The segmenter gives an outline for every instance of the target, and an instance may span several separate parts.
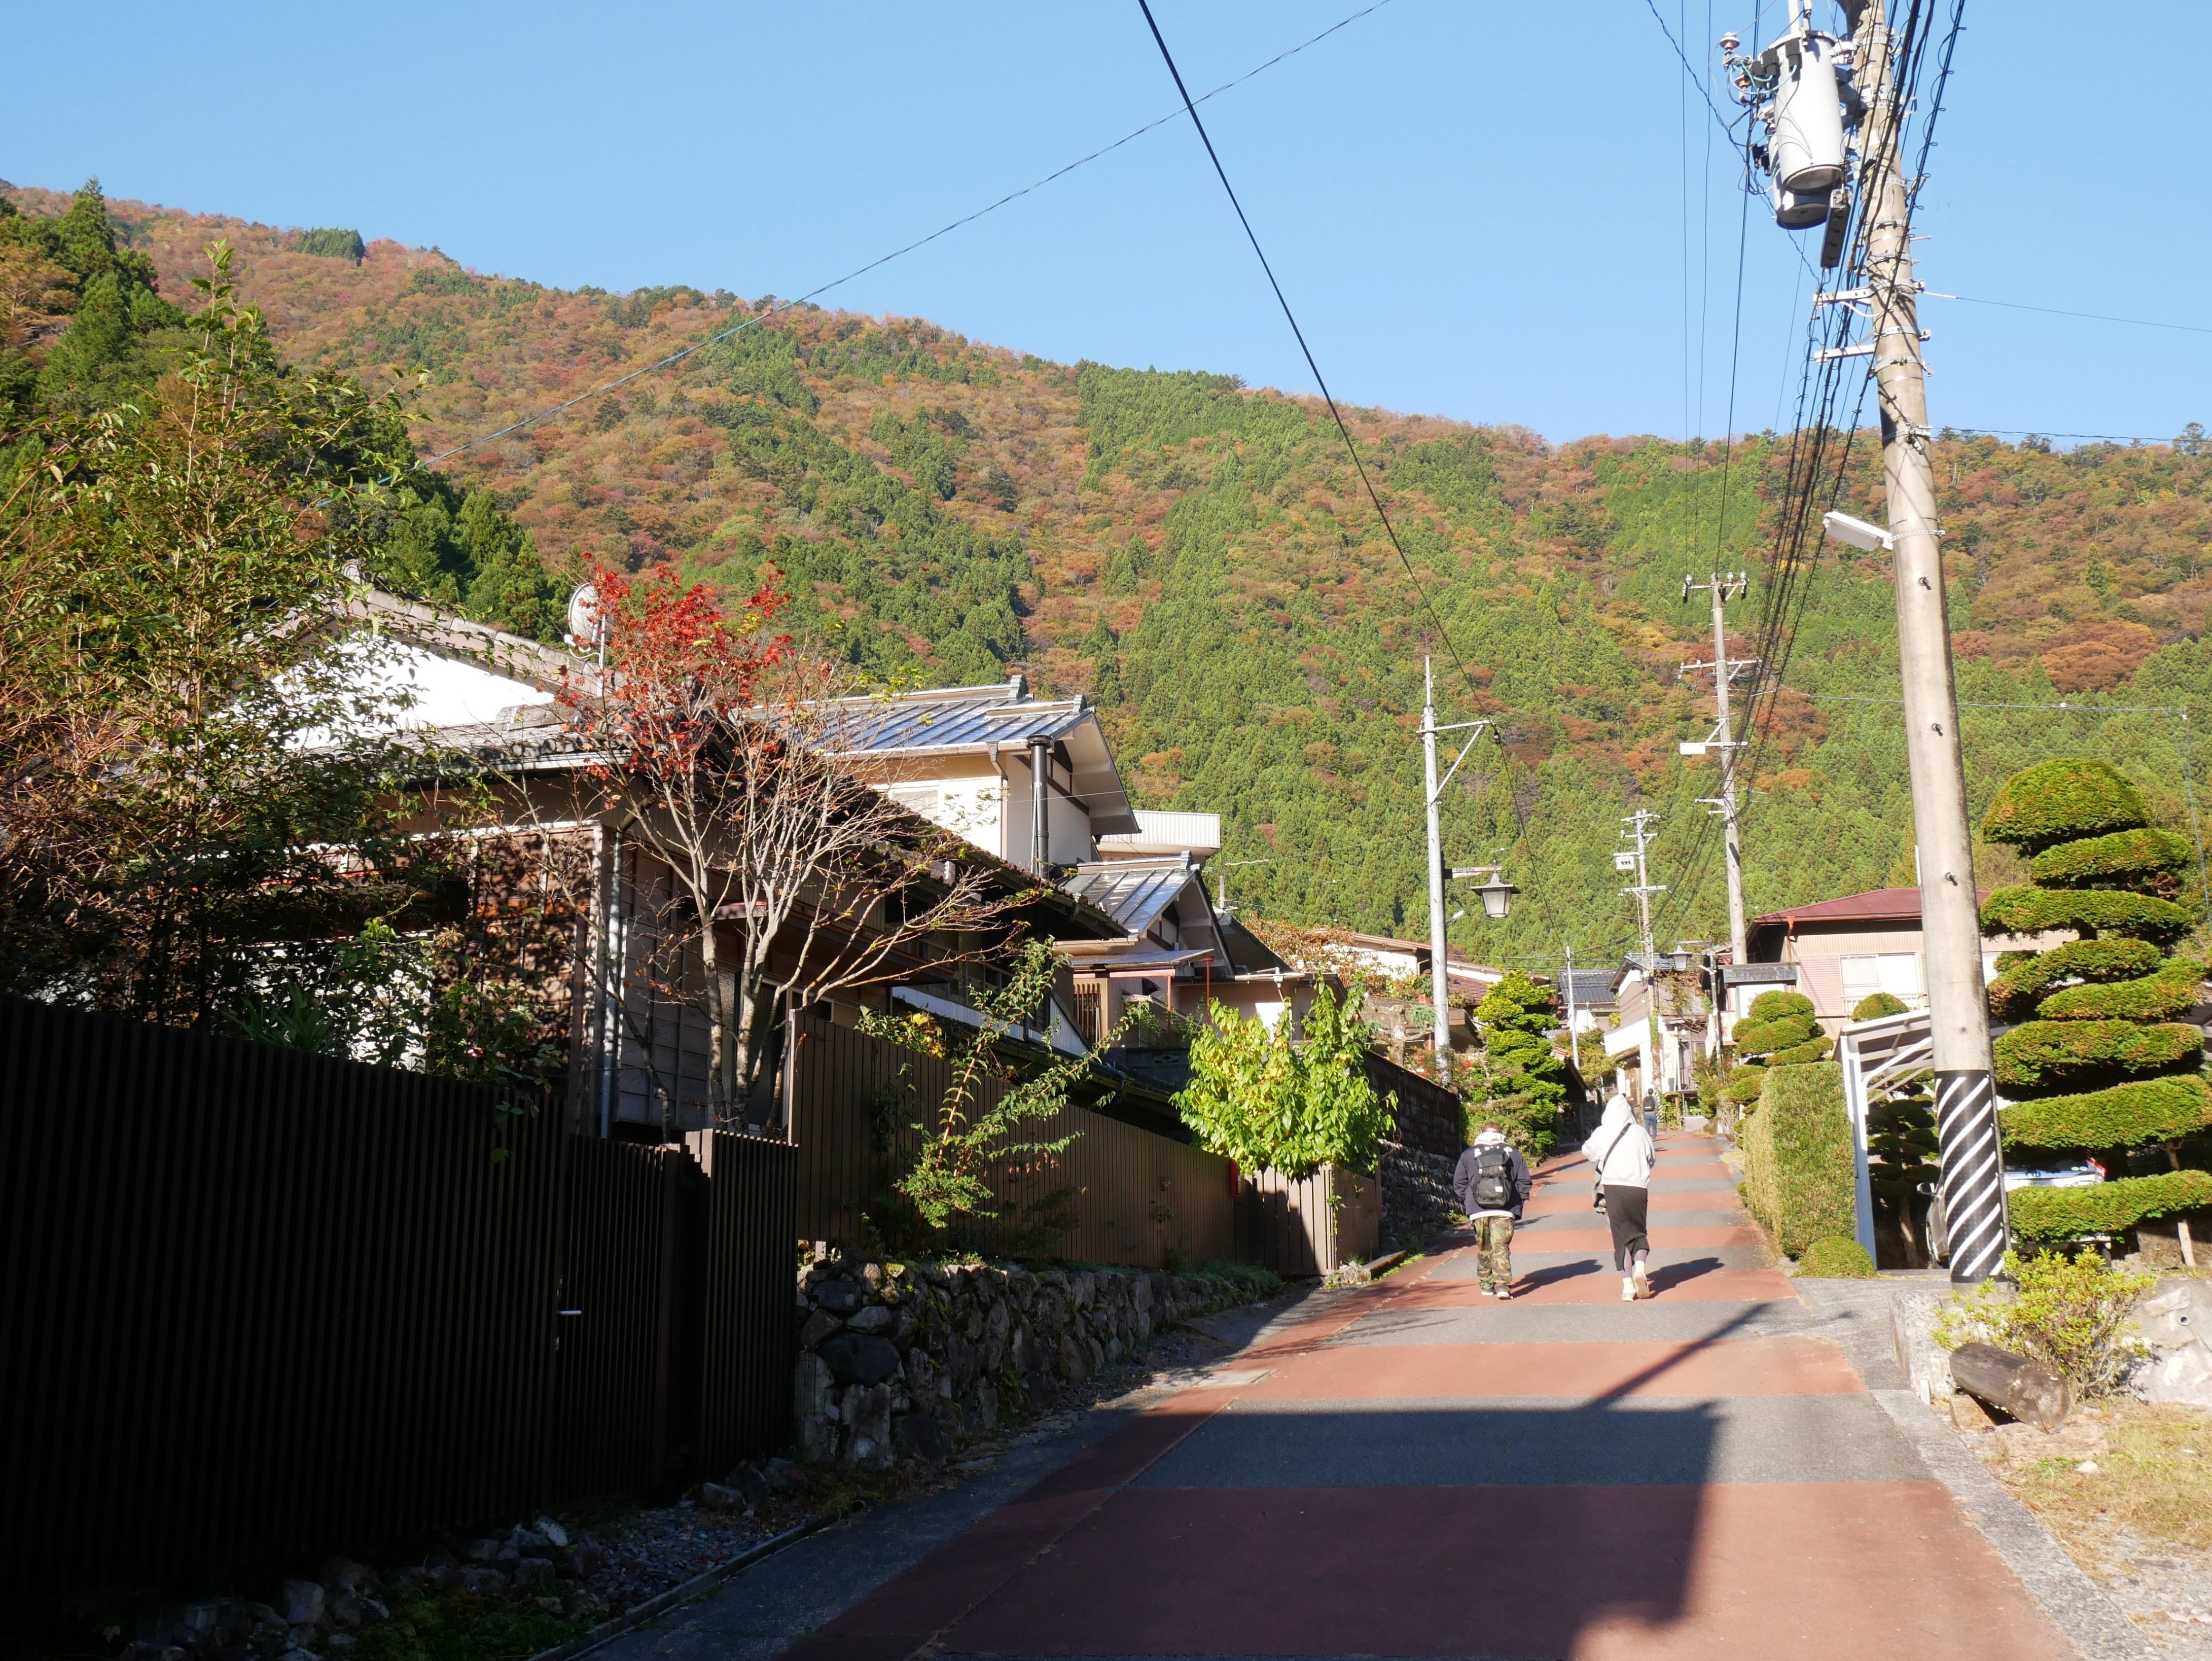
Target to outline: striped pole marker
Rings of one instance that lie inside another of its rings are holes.
[[[1942,1164],[1942,1190],[1952,1281],[1978,1282],[1996,1273],[2009,1240],[1996,1104],[1990,1073],[1978,1070],[1936,1072],[1936,1110]]]

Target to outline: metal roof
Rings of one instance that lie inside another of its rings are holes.
[[[1083,866],[1062,885],[1066,891],[1088,901],[1105,911],[1133,935],[1147,930],[1176,899],[1196,876],[1191,866],[1180,860],[1172,862],[1131,861]]]
[[[834,753],[857,757],[914,756],[958,752],[996,754],[1002,747],[1020,752],[1035,741],[1050,742],[1063,751],[1073,770],[1073,796],[1088,812],[1093,835],[1134,832],[1139,826],[1097,715],[1084,698],[1040,700],[1030,697],[1024,676],[1016,675],[1003,684],[841,700],[834,709],[822,741]]]

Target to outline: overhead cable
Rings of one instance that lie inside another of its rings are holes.
[[[580,394],[416,462],[426,468],[478,446],[550,418],[640,378],[663,370],[708,347],[755,327],[790,309],[804,305],[1024,197],[1183,115],[1184,107],[1167,113],[1105,145],[933,231],[792,299],[783,301],[732,327],[714,334]],[[1374,2],[1194,100],[1204,102],[1239,85],[1390,3],[1389,0]]]
[[[1365,468],[1354,440],[1246,215],[1206,130],[1146,0],[1139,0],[1139,7],[1208,156],[1286,319],[1352,462],[1359,479],[1410,581],[1446,650],[1472,691],[1477,689],[1474,678],[1405,551],[1395,526]]]

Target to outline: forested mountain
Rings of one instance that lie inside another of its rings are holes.
[[[1705,764],[1675,750],[1708,730],[1711,694],[1677,669],[1711,654],[1705,606],[1680,599],[1685,574],[1747,568],[1754,593],[1733,611],[1751,629],[1787,441],[1757,435],[1734,447],[1606,436],[1552,446],[1522,430],[1347,411],[1437,616],[1423,609],[1317,405],[1210,375],[1052,364],[918,323],[798,307],[545,422],[471,447],[412,480],[394,580],[509,626],[550,636],[561,595],[588,561],[660,561],[749,591],[764,562],[787,571],[804,618],[836,649],[887,679],[941,684],[997,679],[1021,663],[1043,688],[1095,694],[1142,804],[1222,812],[1233,873],[1238,902],[1288,919],[1421,932],[1419,711],[1423,653],[1435,653],[1445,719],[1495,719],[1452,789],[1445,823],[1453,860],[1503,860],[1524,896],[1508,923],[1458,922],[1454,938],[1486,959],[1553,964],[1565,943],[1591,961],[1626,944],[1630,919],[1610,859],[1622,813],[1649,806],[1664,815],[1654,858],[1667,941],[1724,933]],[[2212,713],[2212,660],[2200,637],[2211,592],[2212,458],[2198,445],[2074,449],[1948,436],[1937,443],[1963,698],[1989,705],[1964,714],[1976,807],[2023,765],[2062,752],[2105,754],[2144,781],[2168,820],[2187,829],[2189,724],[2166,714],[2085,715],[2048,709],[2062,697]],[[116,271],[65,282],[76,309],[49,306],[46,363],[100,318],[145,306],[149,334],[222,235],[236,249],[234,275],[292,362],[381,386],[421,382],[407,409],[416,452],[434,455],[757,316],[773,302],[681,287],[616,295],[476,274],[440,252],[113,202]],[[1745,845],[1754,910],[1912,878],[1909,804],[1893,705],[1897,678],[1885,564],[1830,547],[1813,581],[1759,762]],[[1880,514],[1878,454],[1863,435],[1841,506]],[[65,224],[70,196],[14,189],[24,229]],[[38,370],[0,357],[0,390],[26,411]],[[11,319],[37,301],[10,265]],[[1985,883],[2009,875],[2011,855],[1988,849]]]

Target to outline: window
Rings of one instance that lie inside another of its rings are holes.
[[[1920,954],[1913,952],[1873,954],[1849,955],[1841,958],[1842,989],[1846,1014],[1864,999],[1877,993],[1887,993],[1917,1008],[1924,1002]]]

